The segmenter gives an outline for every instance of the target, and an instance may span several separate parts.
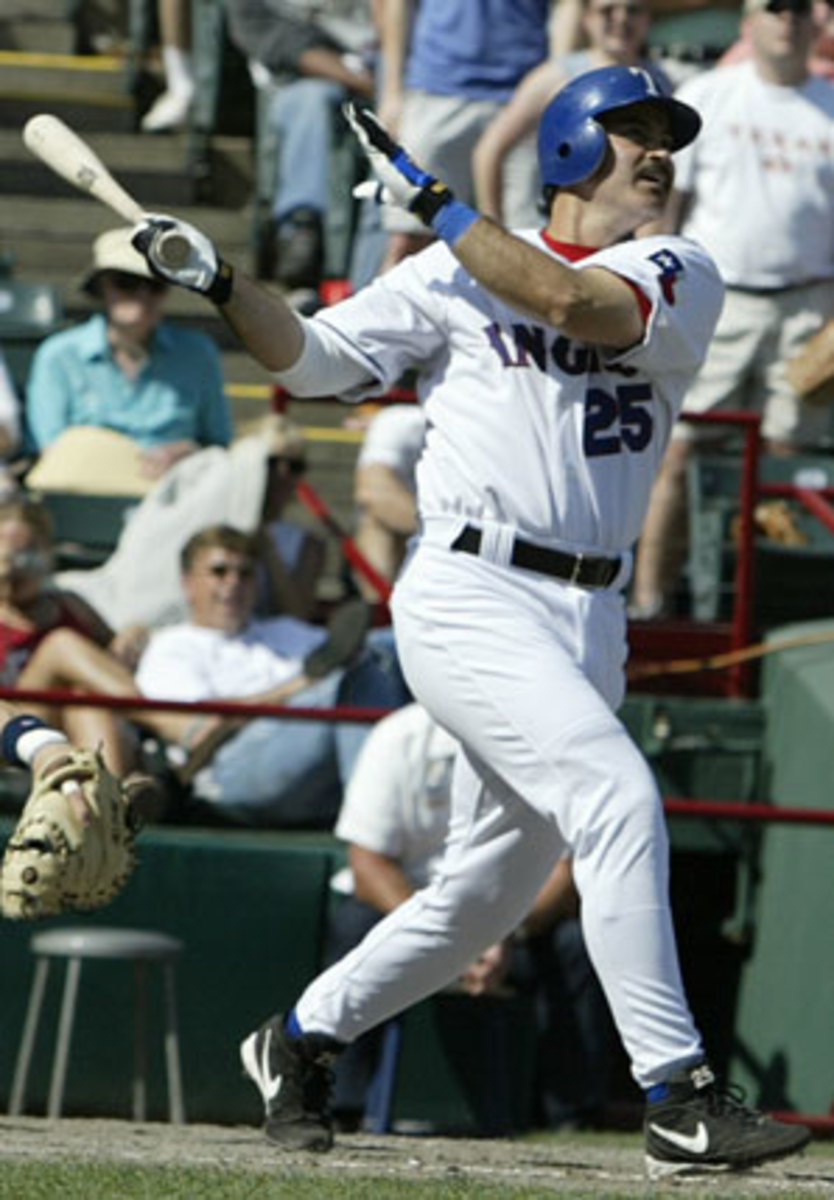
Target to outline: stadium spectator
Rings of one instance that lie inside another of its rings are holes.
[[[829,80],[834,80],[834,5],[825,0],[813,0],[812,11],[815,33],[809,54],[808,69],[810,74],[820,76]],[[729,65],[749,59],[752,53],[749,33],[745,20],[741,28],[741,35],[720,58],[718,65]]]
[[[141,121],[141,129],[145,132],[157,133],[171,131],[184,125],[189,114],[195,89],[191,55],[191,0],[158,0],[157,9],[162,61],[165,79],[165,89],[156,99]]]
[[[458,743],[414,703],[384,718],[370,733],[357,759],[334,832],[348,845],[349,869],[334,878],[334,887],[343,894],[332,910],[327,949],[328,961],[335,961],[351,950],[380,919],[426,884],[439,865],[449,820],[451,776]],[[612,1029],[605,1002],[585,949],[578,917],[578,899],[568,858],[560,859],[521,928],[507,941],[488,948],[462,975],[457,986],[472,996],[489,995],[506,984],[532,992],[539,1030],[536,1119],[551,1127],[588,1125],[598,1121],[605,1105]],[[364,1110],[367,1090],[377,1064],[381,1030],[377,1029],[357,1040],[336,1060],[333,1110],[344,1125],[356,1124]]]
[[[593,68],[615,65],[640,66],[648,70],[661,90],[671,91],[671,83],[662,68],[646,57],[646,43],[651,20],[650,0],[582,0],[582,24],[588,46],[550,58],[536,67],[522,79],[508,102],[487,126],[475,147],[472,160],[477,206],[482,213],[503,221],[502,199],[505,189],[504,166],[509,154],[517,147],[535,163],[535,131],[544,108],[556,92],[573,77]],[[526,210],[518,219],[526,225],[540,225],[540,185],[535,177]]]
[[[808,75],[808,54],[814,34],[810,0],[747,0],[745,11],[752,52],[750,60],[702,73],[682,86],[678,95],[699,111],[705,124],[697,142],[679,155],[667,224],[708,248],[727,283],[724,308],[705,361],[684,403],[684,414],[743,409],[760,412],[765,449],[775,454],[822,447],[831,439],[828,407],[804,405],[788,381],[784,365],[834,312],[834,201],[830,166],[834,137],[834,90],[827,81]],[[638,548],[631,614],[648,619],[669,612],[686,547],[686,479],[689,460],[700,447],[720,443],[719,429],[678,421],[657,480]]]
[[[548,23],[551,0],[421,0],[411,27],[409,0],[385,0],[381,5],[381,73],[380,117],[393,135],[401,138],[426,171],[444,180],[462,202],[475,203],[471,156],[480,134],[511,96],[519,81],[548,55]],[[522,154],[518,163],[508,161],[503,206],[509,226],[525,225],[528,198],[537,188],[536,162]],[[390,236],[383,269],[426,245],[430,239],[423,224],[409,214],[386,209],[382,220]]]
[[[46,775],[53,767],[60,767],[71,749],[89,749],[90,745],[76,742],[73,747],[64,731],[45,722],[36,707],[16,705],[0,699],[0,741],[3,763],[29,769],[33,777]],[[136,773],[122,779],[124,795],[145,821],[155,819],[156,790],[150,777]],[[84,825],[88,819],[87,803],[80,789],[63,789],[79,822]]]
[[[42,459],[27,482],[34,487],[62,487],[73,475],[84,490],[96,490],[96,474],[117,475],[118,491],[147,491],[172,464],[205,445],[228,445],[232,431],[231,414],[225,397],[218,349],[206,334],[163,320],[167,285],[152,276],[143,257],[133,249],[127,227],[103,232],[94,242],[91,265],[82,286],[101,303],[102,310],[75,327],[48,336],[34,355],[27,386],[26,415],[29,433]],[[79,426],[110,430],[107,460],[91,459],[84,431]]]
[[[55,587],[52,581],[52,532],[49,514],[40,502],[22,495],[0,504],[0,684],[36,690],[76,689],[122,695],[136,694],[131,672],[143,643],[143,630],[128,627],[117,634],[78,596]],[[58,710],[33,709],[62,728],[79,744],[93,747],[102,744],[108,764],[116,773],[124,773],[136,760],[136,743],[126,736],[127,730],[110,711],[69,705]]]
[[[142,693],[153,698],[189,701],[230,700],[323,707],[343,704],[396,707],[408,698],[388,631],[372,631],[360,653],[345,666],[332,668],[320,678],[314,678],[309,666],[313,653],[324,648],[328,631],[286,616],[253,620],[255,551],[250,537],[227,526],[213,526],[188,540],[182,554],[182,582],[190,613],[189,621],[154,632],[138,666],[137,681]],[[290,826],[328,826],[336,815],[344,784],[369,727],[365,724],[265,718],[224,720],[210,717],[193,721],[184,717],[178,743],[182,762],[197,797],[230,820],[257,825]]]
[[[279,137],[278,165],[263,273],[299,294],[299,304],[321,283],[325,251],[324,217],[331,197],[330,174],[331,131],[341,102],[349,96],[372,97],[374,85],[372,70],[376,38],[368,0],[225,0],[231,38],[248,60],[255,86],[269,90],[269,121]]]
[[[408,539],[416,530],[416,469],[425,438],[426,418],[422,408],[417,403],[383,408],[370,420],[357,460],[354,483],[354,497],[357,508],[356,545],[379,574],[392,583],[403,560]],[[368,581],[357,576],[357,584],[368,601],[379,600],[375,590]]]

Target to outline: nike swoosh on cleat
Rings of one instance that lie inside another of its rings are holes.
[[[282,1075],[271,1076],[269,1066],[269,1054],[272,1036],[272,1032],[270,1029],[265,1036],[262,1049],[260,1069],[262,1090],[264,1098],[267,1102],[273,1101],[279,1093],[282,1085]]]
[[[697,1155],[704,1155],[709,1147],[709,1137],[707,1129],[703,1122],[699,1122],[694,1135],[689,1135],[666,1129],[651,1122],[649,1127],[656,1135],[682,1150]]]

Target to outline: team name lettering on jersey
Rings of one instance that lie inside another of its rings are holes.
[[[616,364],[607,364],[603,367],[597,349],[584,343],[574,341],[560,334],[552,337],[548,344],[548,330],[543,326],[514,323],[507,330],[495,322],[483,328],[489,344],[504,368],[527,368],[533,366],[546,373],[550,360],[563,373],[572,376],[577,376],[604,371],[631,377],[636,373],[634,368]]]

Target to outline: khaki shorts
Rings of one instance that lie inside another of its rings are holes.
[[[462,97],[411,90],[406,94],[398,137],[408,152],[421,167],[443,181],[461,202],[475,206],[471,166],[472,153],[481,134],[503,105],[493,100],[475,101]],[[540,190],[535,138],[528,138],[519,143],[506,159],[503,203],[504,223],[511,228],[534,227],[545,224],[537,208]],[[383,226],[388,232],[426,233],[426,227],[416,218],[400,209],[384,208]]]
[[[830,440],[834,427],[834,417],[828,406],[804,403],[790,386],[785,375],[785,363],[798,352],[802,344],[834,314],[834,281],[824,281],[768,293],[754,293],[728,287],[724,307],[706,358],[685,399],[684,412],[700,413],[727,410],[757,411],[763,414],[761,431],[763,438],[812,449]],[[727,436],[727,427],[681,422],[675,424],[674,438],[699,442]]]

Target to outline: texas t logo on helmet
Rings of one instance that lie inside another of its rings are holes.
[[[672,151],[678,150],[692,141],[700,130],[701,120],[694,108],[661,92],[649,73],[641,68],[614,66],[593,70],[575,78],[560,90],[544,111],[538,130],[538,155],[542,183],[546,186],[569,186],[589,178],[602,163],[606,146],[606,132],[597,118],[606,112],[640,103],[648,103],[663,110],[668,116]]]

